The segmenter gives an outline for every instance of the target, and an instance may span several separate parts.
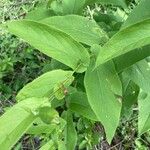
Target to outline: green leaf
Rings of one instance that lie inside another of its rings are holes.
[[[119,87],[121,87],[121,83],[118,75],[117,74],[116,69],[116,65],[115,67],[114,61],[109,61],[106,66],[104,63],[105,70],[104,75],[105,77],[106,75],[108,82],[109,86],[110,84],[111,89],[114,93],[118,95],[122,95],[122,88]],[[98,45],[93,45],[90,50],[95,57],[97,56],[99,51],[101,51],[102,47]],[[114,75],[111,74],[113,73]]]
[[[85,86],[89,103],[90,104],[98,119],[104,126],[108,142],[110,143],[115,133],[115,131],[119,123],[121,107],[121,103],[119,98],[118,100],[115,96],[115,92],[118,96],[118,93],[120,93],[121,85],[120,81],[117,74],[116,74],[113,63],[111,62],[110,62],[103,65],[102,65],[97,68],[93,71],[93,65],[90,66],[87,71],[85,75]],[[119,80],[116,82],[114,79],[113,81],[114,78]],[[115,88],[113,87],[112,89],[112,85],[114,86],[115,84]]]
[[[49,141],[40,148],[40,150],[56,150],[55,145],[55,143],[51,140]]]
[[[53,12],[57,15],[63,15],[62,2],[63,1],[57,1],[55,0],[51,3],[49,3],[51,4],[47,6],[50,7]]]
[[[28,13],[25,18],[31,20],[33,20],[38,21],[51,16],[54,14],[48,9],[47,9],[46,5],[38,5],[40,6],[36,6],[35,9]]]
[[[56,130],[57,125],[55,124],[46,124],[39,118],[37,118],[33,123],[31,127],[26,131],[26,135],[27,134],[39,135],[44,133],[46,134],[50,134],[55,128]]]
[[[51,26],[57,28],[55,29],[59,29],[64,32],[71,36],[77,41],[91,46],[91,45],[96,44],[103,44],[104,40],[108,38],[106,33],[98,26],[94,20],[90,20],[87,18],[75,15],[68,15],[64,16],[60,16],[50,17],[40,21],[43,23]]]
[[[114,59],[114,61],[117,72],[120,72],[134,64],[139,61],[149,56],[150,56],[150,45],[146,46],[145,46],[141,48],[137,49],[134,50],[129,52]]]
[[[138,102],[139,110],[138,125],[138,130],[140,135],[144,133],[150,129],[150,108],[149,110],[150,106],[150,95],[148,95],[142,92],[139,97]]]
[[[33,112],[44,102],[42,101],[47,101],[47,99],[41,98],[29,98],[17,104],[8,110],[5,114],[0,117],[0,131],[1,129],[0,136],[0,147],[4,149],[4,150],[11,149],[12,147],[21,137],[27,130],[31,125],[33,121],[34,121],[36,117]]]
[[[23,39],[33,46],[38,49],[45,54],[65,64],[78,72],[84,72],[89,64],[89,55],[86,49],[80,44],[73,39],[68,35],[62,32],[47,25],[40,23],[32,21],[24,20],[20,21],[15,21],[7,23],[7,28],[10,32]]]
[[[51,3],[55,0],[48,0],[47,5],[48,9],[51,5]]]
[[[146,45],[150,44],[150,19],[143,21],[134,25],[124,29],[120,31],[116,34],[104,45],[99,53],[96,63],[96,67],[97,67],[102,64],[116,57],[124,54],[137,48],[139,48]]]
[[[83,13],[83,9],[85,2],[85,0],[64,0],[60,1],[54,1],[51,5],[52,10],[57,14],[61,15],[76,14],[81,15]]]
[[[72,73],[74,72],[70,71],[56,70],[55,70],[46,73],[37,78],[30,83],[29,83],[21,89],[16,98],[17,98],[18,101],[24,100],[24,99],[32,97],[40,97],[38,98],[54,96],[54,94],[55,94],[53,90],[54,88],[57,84],[66,82],[70,81],[70,78],[72,78]]]
[[[150,56],[150,45],[137,49],[136,49],[118,57],[114,59],[116,67],[116,69],[118,72],[123,71],[123,69],[127,68],[137,62],[149,56]],[[122,30],[124,28],[126,28],[137,23],[145,20],[150,18],[150,13],[149,9],[150,1],[148,0],[142,0],[138,6],[134,9],[133,10],[126,21],[124,23],[122,26]]]
[[[139,88],[132,80],[131,82],[131,79],[126,78],[121,80],[123,80],[123,84],[122,82],[124,88],[123,92],[123,96],[121,97],[123,97],[122,106],[122,112],[121,112],[123,117],[126,117],[128,119],[131,115],[133,112],[133,108],[132,110],[133,103],[134,105],[137,101],[138,100]]]
[[[51,106],[52,108],[56,108],[59,107],[64,106],[65,102],[65,99],[61,100],[61,101],[55,98],[51,101]]]
[[[67,150],[65,144],[65,142],[63,141],[58,141],[58,150]]]
[[[126,76],[134,82],[145,92],[149,93],[150,89],[150,66],[146,60],[145,59],[137,63],[125,71],[124,71],[123,75]]]
[[[149,82],[150,76],[150,66],[146,60],[146,59],[143,60],[137,63],[125,71],[124,71],[123,75],[127,77],[137,84],[142,90],[142,92],[139,97],[138,101],[139,111],[139,118],[138,127],[139,133],[140,135],[144,133],[145,132],[150,129],[150,113],[149,109],[150,105],[149,101],[150,97],[149,98],[150,84],[150,80]]]
[[[48,106],[44,106],[44,107],[39,108],[39,116],[44,123],[48,124],[55,123],[56,120],[58,120],[59,115],[57,111],[55,109]]]
[[[150,7],[150,1],[148,0],[141,0],[139,5],[133,9],[133,10],[129,15],[128,19],[126,20],[122,26],[122,30],[124,28],[126,28],[130,26],[139,22],[141,22],[145,20],[150,18],[150,10],[149,5]]]
[[[51,58],[51,60],[47,62],[44,63],[44,68],[43,66],[42,72],[45,72],[43,73],[50,71],[58,69],[67,70],[71,69],[67,66],[56,60]]]
[[[72,115],[70,111],[68,110],[69,111],[65,112],[64,116],[67,122],[67,124],[65,130],[65,137],[66,149],[69,150],[75,150],[75,149],[77,142],[77,134],[76,130],[74,126]]]
[[[79,114],[89,119],[96,121],[98,121],[98,120],[95,114],[91,108],[88,101],[86,94],[82,92],[76,92],[71,94],[67,97],[69,101],[69,109],[74,112]]]
[[[84,3],[85,0],[63,0],[62,5],[63,14],[65,15],[68,14],[82,14]]]

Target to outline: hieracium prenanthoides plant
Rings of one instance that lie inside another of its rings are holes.
[[[133,111],[132,107],[138,104],[138,137],[150,129],[150,68],[148,56],[150,55],[150,0],[141,0],[132,10],[128,5],[128,1],[120,0],[51,0],[50,1],[41,3],[32,11],[28,13],[25,19],[4,23],[1,27],[25,41],[41,52],[50,57],[54,69],[45,73],[36,79],[24,86],[19,92],[16,97],[17,103],[3,114],[0,119],[0,149],[5,150],[11,149],[20,139],[25,134],[27,134],[41,137],[41,146],[40,150],[72,150],[85,148],[90,149],[104,138],[110,143],[115,135],[115,132],[121,118],[128,115]],[[105,136],[93,129],[98,125],[104,126]],[[104,5],[108,5],[111,9],[105,9]]]

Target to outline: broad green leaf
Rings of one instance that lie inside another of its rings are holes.
[[[61,100],[61,101],[55,98],[51,101],[51,106],[52,108],[56,108],[62,106],[64,106],[65,102],[65,99]]]
[[[50,134],[55,128],[56,130],[56,126],[58,125],[54,124],[45,124],[41,119],[37,118],[33,123],[31,127],[26,131],[26,135],[27,134],[39,135],[44,133],[46,134]]]
[[[139,48],[146,45],[150,44],[150,19],[146,20],[131,26],[120,31],[116,34],[104,45],[99,53],[96,63],[96,67],[97,67],[102,64],[116,57],[124,54],[137,48]]]
[[[54,0],[48,0],[47,5],[48,9],[49,8],[51,4]]]
[[[122,98],[123,99],[122,102],[122,112],[121,112],[123,117],[126,117],[128,119],[131,115],[133,112],[133,108],[132,110],[133,104],[135,104],[137,102],[138,98],[139,91],[139,87],[133,82],[129,79],[129,83],[128,81],[127,86],[124,90]],[[124,84],[123,85],[124,87]]]
[[[29,83],[21,89],[16,98],[17,98],[18,101],[23,100],[27,98],[34,97],[49,97],[54,95],[55,94],[53,90],[56,85],[60,83],[66,83],[71,80],[69,79],[72,78],[72,73],[74,72],[70,71],[56,70],[45,73],[31,82]]]
[[[67,66],[54,59],[53,60],[52,57],[50,61],[46,61],[44,64],[44,68],[43,66],[42,71],[44,73],[50,71],[58,69],[67,70],[71,69]]]
[[[145,92],[149,93],[150,91],[150,66],[146,60],[145,59],[137,63],[125,71],[124,71],[123,75],[126,76],[134,82]]]
[[[114,59],[114,61],[117,72],[120,72],[134,64],[139,61],[149,56],[150,56],[150,45],[146,46],[145,46],[141,48],[137,49],[134,50],[129,52]]]
[[[69,14],[82,14],[83,8],[85,2],[84,1],[86,0],[63,0],[62,3],[62,7],[63,13],[64,15]]]
[[[149,102],[150,96],[149,98],[150,84],[150,80],[149,82],[150,76],[150,66],[146,60],[146,59],[143,60],[137,63],[125,71],[124,71],[123,75],[127,77],[137,84],[142,90],[142,92],[139,97],[138,101],[139,111],[139,121],[138,126],[139,134],[143,134],[145,132],[150,129],[150,113],[149,108],[150,104]]]
[[[56,14],[60,15],[75,14],[81,15],[83,13],[84,3],[85,5],[85,0],[65,0],[59,1],[55,0],[55,1],[51,3],[51,8]]]
[[[57,28],[55,29],[59,29],[64,32],[71,36],[77,41],[91,46],[91,45],[96,44],[103,44],[104,40],[108,39],[107,38],[107,34],[98,26],[94,20],[90,20],[87,18],[75,15],[68,15],[64,16],[60,16],[50,17],[40,21],[43,23],[51,26]]]
[[[62,141],[58,141],[58,150],[67,150],[66,147],[65,142],[61,140]]]
[[[88,99],[89,103],[91,107],[95,113],[98,119],[103,125],[105,129],[107,139],[109,143],[110,143],[115,133],[115,131],[119,123],[121,107],[121,103],[119,98],[118,100],[115,96],[115,92],[117,96],[118,94],[116,93],[120,93],[121,86],[119,78],[117,76],[116,72],[114,71],[113,70],[114,67],[112,62],[109,62],[109,64],[102,65],[97,68],[93,71],[93,65],[90,66],[87,71],[85,75],[85,86]],[[115,84],[116,88],[112,88],[111,85],[111,81],[113,86],[114,83],[113,78],[117,78],[118,78],[118,79],[118,83],[116,82],[118,84]],[[118,90],[118,91],[116,90],[117,88]]]
[[[49,124],[53,123],[57,118],[58,120],[59,115],[57,111],[55,109],[48,106],[44,106],[44,107],[39,108],[39,116],[44,123]]]
[[[123,71],[123,69],[124,69],[145,58],[148,56],[150,56],[150,47],[149,45],[138,49],[136,49],[118,57],[114,60],[115,62],[116,68],[118,72]],[[149,9],[150,1],[148,0],[142,0],[138,6],[134,9],[133,10],[126,21],[124,23],[122,26],[122,29],[126,28],[137,23],[150,18],[150,13]]]
[[[139,111],[138,124],[138,130],[140,135],[144,133],[150,129],[150,108],[149,110],[150,106],[150,95],[144,94],[146,93],[141,93],[138,100]]]
[[[126,28],[132,25],[142,21],[150,18],[150,10],[149,5],[150,7],[150,0],[141,0],[139,5],[133,9],[133,10],[129,15],[128,19],[126,20],[122,26],[122,30],[124,28]]]
[[[71,94],[67,97],[69,101],[69,109],[74,112],[79,114],[89,119],[96,121],[98,121],[98,120],[95,114],[91,108],[88,101],[86,94],[82,92],[76,92]]]
[[[47,99],[41,98],[29,98],[17,104],[8,110],[5,114],[0,117],[0,147],[4,149],[5,150],[11,149],[12,147],[21,137],[27,130],[31,125],[34,120],[35,120],[36,116],[33,112],[44,102],[42,101],[47,101]]]
[[[103,72],[103,76],[107,82],[107,84],[110,88],[110,89],[114,94],[119,95],[121,96],[122,94],[122,85],[119,77],[116,71],[115,66],[113,62],[114,61],[111,61],[107,63],[101,67],[102,70],[101,71]]]
[[[69,150],[75,150],[75,149],[77,142],[77,133],[75,127],[74,128],[73,118],[70,110],[66,111],[68,112],[65,112],[64,116],[66,120],[67,124],[65,130],[65,137],[66,149]]]
[[[57,15],[63,15],[62,1],[60,1],[54,0],[49,6],[52,11]]]
[[[31,20],[33,20],[38,21],[51,16],[53,15],[53,11],[52,13],[49,9],[47,9],[46,5],[38,5],[40,6],[36,6],[35,9],[28,13],[25,18]]]
[[[45,54],[65,64],[78,72],[84,72],[89,64],[89,55],[86,49],[80,44],[73,39],[68,35],[60,31],[45,24],[27,20],[22,20],[20,21],[16,21],[10,22],[6,24],[7,28],[10,32],[23,39],[30,44]]]
[[[106,66],[105,63],[103,69],[105,66],[105,72],[104,72],[105,74],[103,75],[107,77],[108,84],[110,85],[111,89],[114,93],[118,95],[122,95],[122,88],[119,87],[121,87],[121,83],[118,74],[117,76],[116,67],[113,61],[109,61]],[[94,57],[95,55],[95,58],[98,54],[100,50],[101,52],[102,47],[98,45],[93,45],[90,50]]]
[[[106,65],[104,64],[105,65],[101,68],[105,68],[105,71],[103,72],[104,74],[104,76],[106,76],[108,83],[111,88],[111,89],[114,93],[118,95],[122,95],[121,81],[120,80],[117,72],[116,71],[115,65],[113,61],[108,61]],[[91,50],[91,51],[95,57],[98,55],[99,51],[103,50],[102,49],[102,47],[98,45],[93,45],[90,50]]]
[[[55,142],[54,144],[53,140],[51,140],[49,141],[40,148],[40,150],[56,150],[55,146]]]

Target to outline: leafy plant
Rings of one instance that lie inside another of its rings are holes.
[[[137,7],[128,14],[129,8],[124,0],[112,1],[94,0],[96,1],[84,0],[80,1],[76,0],[71,1],[67,0],[59,1],[55,0],[51,0],[47,3],[43,3],[25,17],[27,19],[9,22],[1,26],[5,29],[24,40],[44,54],[50,57],[52,62],[48,71],[22,88],[16,97],[18,103],[5,113],[0,119],[0,127],[2,131],[0,134],[0,145],[4,150],[11,149],[24,133],[29,134],[38,135],[42,138],[41,149],[62,149],[73,150],[77,147],[79,149],[90,149],[101,141],[103,136],[97,132],[93,132],[94,128],[101,123],[104,127],[107,141],[111,144],[120,120],[124,116],[128,116],[132,110],[132,106],[137,103],[139,112],[138,125],[139,136],[150,129],[149,93],[150,89],[149,75],[150,70],[149,59],[147,59],[150,54],[149,43],[150,45],[150,14],[148,6],[150,2],[149,0],[142,0]],[[97,12],[92,16],[93,20],[84,17],[83,9],[88,5],[92,5],[93,3],[100,4],[110,4],[115,5],[117,9],[129,18],[125,19],[119,13],[110,15],[109,11],[105,20],[106,13],[102,12]],[[35,17],[32,12],[36,13]]]

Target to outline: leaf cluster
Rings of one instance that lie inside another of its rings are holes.
[[[65,150],[83,149],[85,148],[90,149],[101,140],[107,139],[108,143],[111,143],[120,121],[124,116],[129,117],[135,105],[138,104],[138,137],[150,129],[149,95],[150,87],[150,68],[148,56],[150,55],[150,12],[149,10],[150,0],[141,0],[139,4],[130,12],[128,5],[124,0],[63,0],[49,0],[48,3],[41,3],[22,20],[8,22],[2,26],[6,30],[22,39],[41,52],[51,58],[51,69],[23,87],[16,96],[17,104],[8,110],[0,119],[0,127],[2,132],[0,134],[0,145],[4,150],[11,149],[14,144],[18,141],[23,134],[29,134],[38,135],[42,138],[44,134],[40,150],[54,149]],[[93,4],[101,4],[103,9],[103,5],[116,6],[116,12],[112,13],[112,6],[110,11],[100,11],[92,12],[89,7]],[[90,14],[90,19],[84,16],[84,9],[87,7]],[[105,130],[101,129],[96,130],[95,127],[99,127],[103,126]],[[102,130],[106,132],[99,136]]]

